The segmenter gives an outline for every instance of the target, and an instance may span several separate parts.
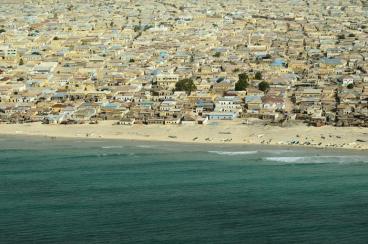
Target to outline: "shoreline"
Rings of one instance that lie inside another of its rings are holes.
[[[5,138],[1,138],[1,136],[6,136],[6,139],[14,140],[33,141],[49,141],[50,143],[54,143],[66,142],[64,143],[74,142],[85,143],[88,145],[96,143],[96,144],[100,143],[99,145],[101,149],[116,149],[123,148],[120,143],[133,143],[132,146],[136,145],[141,148],[155,148],[157,145],[162,146],[169,146],[193,147],[197,146],[202,149],[205,148],[209,152],[220,155],[226,156],[228,154],[237,153],[241,154],[245,152],[259,152],[271,150],[277,150],[295,152],[309,151],[324,153],[347,153],[351,155],[368,155],[368,150],[363,149],[349,148],[319,147],[299,145],[287,145],[265,144],[251,144],[233,143],[229,144],[212,142],[214,143],[199,143],[176,141],[167,141],[136,139],[138,140],[121,138],[96,138],[74,137],[56,137],[41,135],[10,134],[0,133],[0,142],[4,141]],[[100,145],[102,143],[116,143],[117,145],[114,144]]]
[[[333,127],[329,126],[321,127],[310,127],[303,125],[296,125],[289,127],[266,126],[260,125],[244,125],[239,121],[217,121],[204,126],[192,125],[135,125],[131,126],[117,125],[113,125],[113,121],[102,121],[98,124],[56,125],[47,125],[39,123],[15,124],[0,124],[0,135],[38,136],[51,138],[78,139],[102,139],[125,140],[152,142],[168,142],[197,144],[230,145],[257,145],[297,147],[328,149],[341,149],[368,150],[368,128],[350,127]]]

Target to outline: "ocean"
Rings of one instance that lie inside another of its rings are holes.
[[[77,139],[72,140],[0,136],[0,243],[366,243],[368,239],[368,152],[258,146],[226,145],[203,145],[109,140]]]

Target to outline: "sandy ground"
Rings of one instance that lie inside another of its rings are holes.
[[[114,121],[103,121],[96,125],[85,124],[79,125],[45,125],[40,123],[24,124],[0,124],[0,134],[15,135],[29,135],[44,136],[60,138],[96,138],[115,139],[177,142],[198,143],[251,144],[284,145],[296,145],[327,148],[339,148],[368,150],[368,128],[346,127],[332,127],[328,126],[316,128],[303,125],[296,125],[285,128],[274,126],[252,125],[245,125],[238,121],[229,121],[211,122],[207,125],[135,125],[131,126],[119,125],[113,125]]]

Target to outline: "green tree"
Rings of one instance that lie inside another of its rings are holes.
[[[240,91],[245,90],[248,86],[248,81],[249,79],[247,74],[246,73],[242,73],[238,75],[238,79],[239,78],[235,85],[235,89],[236,91]]]
[[[216,52],[213,56],[217,58],[221,56],[221,53],[220,52]]]
[[[134,28],[134,32],[137,32],[141,30],[141,26],[139,25],[135,25]]]
[[[145,25],[143,29],[145,31],[149,30],[150,29],[154,27],[151,25]]]
[[[184,91],[189,95],[191,92],[196,90],[197,89],[192,79],[184,79],[179,81],[178,81],[175,86],[175,90],[178,91]]]
[[[354,84],[352,83],[351,83],[347,85],[348,90],[349,89],[353,89],[354,88]]]
[[[190,58],[190,63],[193,63],[194,61],[194,55],[191,55]]]
[[[239,72],[241,70],[238,68],[236,68],[232,71],[235,73]]]
[[[258,80],[262,80],[262,73],[259,71],[257,71],[255,75],[255,79]]]
[[[258,85],[258,89],[264,92],[268,90],[269,90],[270,86],[268,82],[264,81],[260,82]]]
[[[345,35],[344,34],[340,34],[336,36],[338,37],[339,40],[345,39]]]
[[[24,65],[24,63],[23,59],[20,59],[19,64],[20,65]]]
[[[248,82],[249,78],[247,74],[246,73],[242,73],[238,75],[238,79],[243,81],[243,80]]]
[[[0,34],[6,32],[5,29],[0,29]]]

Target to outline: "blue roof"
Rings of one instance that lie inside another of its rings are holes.
[[[212,105],[213,106],[214,105],[213,102],[209,101],[202,100],[198,100],[196,103],[197,108],[198,107],[202,107],[206,105]]]
[[[151,71],[151,75],[157,75],[161,73],[161,71],[157,69]]]
[[[280,58],[276,58],[272,63],[271,66],[282,66],[286,64],[285,60]]]
[[[255,101],[256,100],[260,100],[261,98],[261,96],[246,96],[245,98],[245,102]]]
[[[115,50],[123,48],[122,47],[122,46],[118,44],[115,44],[111,46],[111,49],[115,49]]]
[[[196,106],[204,106],[204,101],[203,100],[199,100],[196,102]]]
[[[212,112],[208,114],[211,117],[229,117],[227,116],[235,117],[236,113],[234,112]]]
[[[110,103],[108,103],[102,106],[105,108],[112,109],[115,109],[119,107],[118,104]]]
[[[329,65],[337,65],[342,64],[340,59],[338,58],[323,58],[322,57],[321,62]]]
[[[153,103],[153,101],[147,100],[143,100],[145,101],[141,101],[140,104],[141,105],[152,105]]]
[[[66,96],[67,96],[67,94],[62,92],[58,92],[54,94],[53,97],[58,98],[56,97],[61,98],[62,98]]]
[[[47,89],[43,89],[42,92],[42,94],[55,94],[55,90],[49,89],[45,88]]]
[[[160,51],[160,54],[158,55],[163,56],[168,56],[169,55],[167,51]]]
[[[267,52],[258,52],[255,54],[256,58],[260,59],[258,58],[265,58],[269,55],[268,54]]]
[[[228,49],[223,47],[220,47],[212,49],[216,52],[226,52],[227,50]]]

